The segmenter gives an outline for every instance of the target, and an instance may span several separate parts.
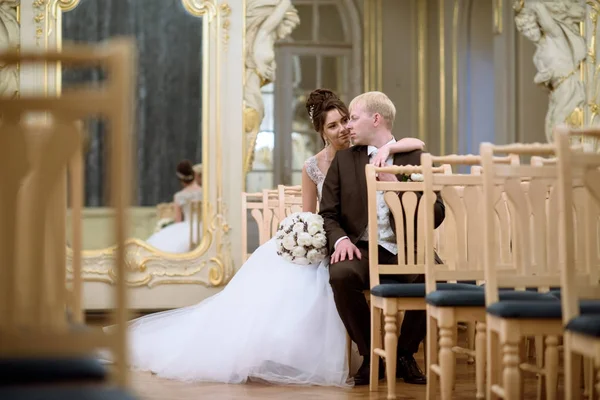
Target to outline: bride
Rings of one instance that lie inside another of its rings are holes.
[[[191,251],[190,244],[190,225],[192,222],[194,226],[193,233],[197,232],[196,226],[199,221],[191,221],[191,204],[202,200],[202,187],[197,183],[196,174],[190,161],[184,160],[177,165],[176,171],[176,175],[183,188],[174,195],[175,217],[174,223],[165,227],[146,240],[148,244],[161,251],[171,253],[183,253]],[[199,238],[194,235],[192,240],[196,243],[199,243]]]
[[[142,370],[151,371],[161,377],[187,381],[214,381],[228,383],[240,383],[252,380],[281,384],[323,385],[345,387],[351,385],[346,357],[346,330],[338,314],[330,286],[327,262],[303,266],[291,263],[278,256],[275,240],[271,239],[256,250],[221,292],[196,305],[146,316],[132,321],[130,327],[130,346],[132,367]],[[350,137],[345,127],[348,117],[348,109],[334,93],[328,90],[318,89],[310,94],[306,106],[315,130],[319,133],[325,145],[323,150],[306,161],[303,172],[302,189],[304,211],[315,212],[325,176],[336,151],[350,146]],[[424,143],[416,139],[404,139],[383,150],[394,153],[422,148]],[[361,361],[357,353],[352,359],[352,370],[358,369]]]

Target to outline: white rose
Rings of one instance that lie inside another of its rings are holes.
[[[315,223],[323,224],[324,221],[322,216],[318,214],[311,214],[309,220],[309,222],[317,222]]]
[[[314,235],[322,231],[323,227],[322,223],[319,223],[315,221],[311,221],[308,225],[308,229],[307,230],[310,235]]]
[[[311,264],[314,263],[321,261],[324,257],[322,253],[314,248],[307,253],[307,258]]]
[[[298,222],[293,225],[293,232],[299,233],[304,232],[304,224],[300,222]]]
[[[298,235],[298,245],[303,246],[307,246],[311,245],[312,241],[312,236],[309,234],[305,232],[303,232]]]
[[[300,219],[303,221],[308,221],[311,216],[316,214],[314,214],[309,212],[299,212],[301,213],[297,213],[299,219]]]
[[[297,247],[293,249],[292,254],[294,257],[303,257],[306,255],[306,251],[304,247],[300,246]]]
[[[289,262],[293,262],[294,260],[294,259],[291,254],[287,253],[284,253],[282,256],[285,260]]]
[[[284,248],[283,244],[281,240],[279,240],[275,243],[277,244],[277,250],[280,252],[284,252]]]
[[[423,182],[424,180],[424,178],[422,174],[416,173],[414,173],[410,175],[410,180],[414,182]]]
[[[297,258],[293,261],[295,264],[304,265],[309,265],[310,263],[308,259],[303,257],[299,257],[301,258]]]
[[[316,248],[321,248],[325,246],[326,244],[326,237],[325,235],[321,233],[318,233],[312,237],[311,245]]]
[[[292,250],[296,247],[296,242],[293,234],[289,234],[285,236],[282,241],[282,244],[284,248],[291,251]]]

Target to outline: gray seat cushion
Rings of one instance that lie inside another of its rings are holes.
[[[371,289],[371,294],[378,297],[426,297],[425,283],[383,283],[376,286]],[[437,283],[437,290],[443,290],[447,291],[456,290],[467,290],[478,291],[483,293],[483,289],[479,286],[470,284],[456,283]]]
[[[574,318],[566,325],[565,329],[570,331],[589,336],[597,338],[600,337],[600,313],[594,314],[588,314],[580,315]]]
[[[106,367],[95,357],[90,356],[88,357],[62,357],[44,358],[40,357],[32,358],[6,358],[0,359],[0,386],[24,384],[37,384],[67,382],[90,381],[99,382],[105,380],[108,374]]]
[[[426,297],[426,303],[438,307],[485,307],[485,291],[461,290],[453,290],[449,291],[441,290],[429,293]],[[501,290],[499,294],[500,301],[513,300],[527,300],[550,301],[556,301],[556,297],[540,293],[529,291],[515,291]]]
[[[127,391],[116,388],[86,386],[84,387],[28,387],[0,388],[0,399],[5,400],[134,400],[137,398]]]
[[[511,300],[501,301],[491,305],[487,308],[487,312],[492,315],[503,318],[524,319],[558,319],[562,318],[562,314],[561,303],[556,297],[554,301],[541,301],[537,300],[531,301],[526,300],[522,301]],[[586,300],[580,302],[580,309],[582,314],[600,314],[600,301],[594,301]]]

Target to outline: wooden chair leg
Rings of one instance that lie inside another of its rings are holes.
[[[456,356],[452,349],[456,344],[456,336],[457,326],[454,320],[454,316],[452,310],[448,310],[451,312],[442,312],[438,322],[439,328],[439,354],[440,376],[440,392],[442,400],[451,399],[455,378]]]
[[[551,400],[555,400],[557,397],[558,371],[558,363],[559,359],[558,350],[558,338],[555,336],[547,336],[545,342],[546,347],[544,357],[545,380],[546,392],[546,399]]]
[[[565,400],[577,400],[581,399],[581,374],[582,360],[587,365],[587,360],[583,359],[579,354],[572,352],[565,339],[563,348],[564,366],[564,384]],[[588,393],[589,399],[593,399],[593,385]]]
[[[593,360],[585,357],[579,357],[582,361],[583,367],[583,380],[582,380],[584,387],[584,397],[588,397],[588,399],[593,400],[594,398],[594,375]]]
[[[596,358],[593,365],[594,367],[593,371],[599,371],[591,374],[595,377],[594,384],[594,389],[596,389],[596,393],[595,394],[596,396],[600,395],[600,360]]]
[[[486,374],[486,396],[485,398],[490,400],[497,399],[497,397],[492,390],[492,386],[499,383],[499,343],[497,333],[488,328],[487,331],[486,337],[487,343],[486,347],[487,351]]]
[[[468,348],[471,350],[475,350],[476,346],[475,340],[476,332],[476,322],[467,322],[466,326],[467,328],[467,338]],[[474,356],[469,355],[467,359],[467,364],[471,364],[475,362],[475,358],[472,357]]]
[[[426,373],[427,377],[426,396],[426,400],[434,400],[437,398],[437,394],[439,383],[439,376],[430,366],[439,364],[438,349],[438,328],[436,319],[428,315],[427,320],[426,353]]]
[[[475,341],[475,349],[476,357],[475,355],[476,365],[476,399],[485,399],[485,386],[486,364],[486,324],[483,322],[476,322],[475,325],[476,330]]]
[[[521,400],[521,372],[519,366],[520,362],[519,349],[521,338],[513,335],[509,332],[504,332],[504,340],[501,344],[502,350],[502,385],[504,392],[504,400]]]
[[[370,391],[377,391],[379,384],[379,355],[375,354],[375,348],[383,348],[382,344],[381,325],[381,309],[375,307],[371,307],[371,339],[370,360],[371,364],[370,369],[370,381],[369,385]]]
[[[398,333],[397,324],[397,303],[395,299],[385,299],[384,304],[384,308],[385,326],[384,324],[385,336],[384,340],[385,346],[386,370],[388,391],[387,400],[396,399],[396,378],[397,356]]]
[[[544,337],[539,335],[534,337],[535,347],[535,359],[536,365],[539,369],[543,369],[544,365],[544,358],[545,354],[544,349]],[[541,374],[538,378],[536,383],[537,387],[537,399],[541,399],[546,397],[546,384],[545,386],[546,376]]]

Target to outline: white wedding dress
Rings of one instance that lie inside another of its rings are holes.
[[[162,251],[170,253],[185,253],[190,251],[190,222],[194,224],[193,232],[194,236],[194,242],[199,243],[200,239],[195,236],[197,221],[190,221],[189,217],[191,214],[191,202],[202,200],[202,190],[181,190],[174,195],[174,202],[178,204],[182,209],[184,220],[180,222],[169,225],[154,234],[146,240],[146,243]]]
[[[137,369],[151,371],[161,377],[185,381],[212,381],[228,383],[240,383],[252,380],[281,384],[317,385],[347,387],[353,384],[349,374],[346,356],[346,330],[338,314],[329,282],[328,262],[304,266],[289,263],[276,254],[276,240],[272,239],[256,250],[221,292],[194,306],[154,314],[131,321],[129,340],[132,366]],[[324,178],[313,157],[306,161],[308,174],[316,184],[320,195]],[[362,360],[354,348],[351,368],[356,372]]]

